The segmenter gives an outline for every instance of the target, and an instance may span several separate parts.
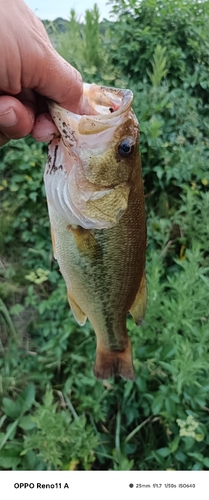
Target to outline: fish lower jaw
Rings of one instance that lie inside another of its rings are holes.
[[[135,377],[132,359],[132,354],[130,338],[128,344],[125,350],[121,351],[117,350],[114,351],[110,351],[106,349],[97,347],[95,364],[94,365],[94,374],[97,379],[105,380],[114,376],[114,375],[118,375],[127,380],[134,380]]]

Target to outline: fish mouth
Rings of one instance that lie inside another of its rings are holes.
[[[65,119],[68,123],[70,122],[73,130],[77,133],[87,135],[98,133],[107,129],[117,127],[127,120],[128,115],[131,110],[131,107],[133,99],[133,93],[128,89],[122,89],[100,86],[93,84],[83,83],[83,95],[92,111],[92,115],[83,115],[77,114],[62,108],[56,103],[48,100],[48,107],[52,118],[61,135],[63,132],[63,126],[65,123]]]
[[[83,88],[83,92],[84,96],[87,100],[91,108],[97,116],[97,120],[101,120],[105,114],[108,121],[108,118],[112,120],[112,113],[116,117],[120,115],[124,112],[131,106],[133,99],[133,94],[131,90],[125,89],[121,89],[109,87],[99,86],[95,84],[90,84],[84,83]]]

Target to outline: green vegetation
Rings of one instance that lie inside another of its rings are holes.
[[[50,25],[51,35],[60,53],[80,70],[86,81],[131,88],[134,93],[134,108],[140,123],[141,135],[141,150],[146,199],[148,232],[147,271],[149,297],[146,317],[140,330],[129,317],[127,324],[133,347],[136,381],[128,382],[115,378],[102,383],[91,374],[95,352],[95,336],[89,324],[78,327],[67,304],[65,284],[53,259],[43,181],[43,170],[46,159],[47,146],[36,143],[30,138],[10,143],[0,150],[0,193],[1,199],[0,224],[0,469],[15,470],[132,470],[209,470],[209,308],[208,304],[209,286],[209,138],[208,88],[209,74],[209,2],[186,0],[118,0],[111,2],[117,21],[99,23],[97,8],[86,14],[86,22],[80,25],[73,10],[69,22],[61,32]]]

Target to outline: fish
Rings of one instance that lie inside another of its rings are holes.
[[[131,314],[136,324],[140,327],[146,311],[147,295],[145,266],[146,262],[146,225],[144,191],[139,146],[139,125],[132,108],[133,94],[129,89],[119,89],[84,83],[84,95],[92,111],[92,115],[79,115],[62,108],[55,102],[49,101],[49,112],[59,132],[59,136],[54,138],[49,145],[48,156],[44,177],[54,255],[66,284],[68,300],[73,314],[79,325],[83,326],[88,318],[96,334],[96,354],[93,371],[96,378],[105,380],[117,374],[127,380],[135,379],[131,342],[126,328],[127,314]]]

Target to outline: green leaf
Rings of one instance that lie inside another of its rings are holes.
[[[30,430],[34,428],[35,426],[35,424],[30,415],[26,415],[26,416],[21,417],[19,421],[19,422],[18,426],[25,430]]]
[[[138,388],[141,393],[147,392],[146,391],[146,382],[145,378],[139,377],[136,379],[136,383]]]
[[[204,466],[208,468],[209,470],[209,458],[206,457],[203,461]]]
[[[151,453],[154,458],[157,462],[158,463],[161,465],[165,464],[164,463],[164,461],[162,455],[159,455],[157,451],[152,451]]]
[[[170,455],[171,451],[168,447],[163,447],[165,448],[161,448],[157,450],[157,453],[161,456],[165,458],[166,457]]]
[[[35,192],[31,192],[29,195],[29,198],[34,202],[36,202],[38,194],[38,193],[34,191]]]
[[[175,452],[175,457],[177,461],[185,463],[187,458],[186,454],[184,454],[181,450],[177,450],[177,452]]]
[[[34,470],[37,458],[36,454],[31,450],[25,454],[24,461],[24,463],[26,467],[26,470]]]
[[[203,462],[204,457],[203,457],[202,453],[196,452],[191,452],[187,454],[191,457],[192,457],[197,460],[201,462]]]
[[[33,404],[35,400],[35,388],[34,384],[29,384],[18,397],[17,401],[20,406],[21,410],[21,414],[25,413],[26,412],[30,409]]]
[[[14,470],[21,461],[21,457],[16,453],[12,451],[14,450],[0,450],[0,467],[7,470],[12,469]]]
[[[13,419],[15,419],[20,416],[21,410],[21,406],[19,402],[18,401],[14,401],[10,399],[5,397],[4,399],[3,397],[3,409],[4,411],[7,416]]]
[[[12,435],[15,431],[17,427],[18,423],[18,419],[15,420],[15,421],[10,424],[7,428],[7,431],[0,443],[0,450],[2,449],[7,441]]]
[[[203,433],[199,433],[195,435],[195,440],[198,442],[202,442],[204,439],[205,435]]]
[[[165,407],[168,413],[172,416],[174,416],[175,415],[176,405],[172,400],[171,398],[167,398],[165,401]]]
[[[153,400],[152,405],[151,404],[153,414],[158,414],[161,410],[164,404],[164,399],[165,399],[163,395],[160,395],[158,396]]]
[[[38,306],[39,313],[42,315],[47,309],[48,305],[47,301],[46,300],[42,300]]]
[[[130,394],[133,388],[133,382],[131,381],[127,381],[125,387],[124,394],[124,398],[128,398],[128,397]]]
[[[170,452],[173,453],[178,449],[178,447],[180,440],[180,436],[176,436],[171,443],[169,443]]]
[[[21,313],[24,309],[24,308],[21,304],[17,304],[13,306],[10,309],[10,314],[13,315],[17,315]]]
[[[200,81],[200,85],[203,89],[207,89],[208,87],[208,81],[202,81],[201,83]]]

